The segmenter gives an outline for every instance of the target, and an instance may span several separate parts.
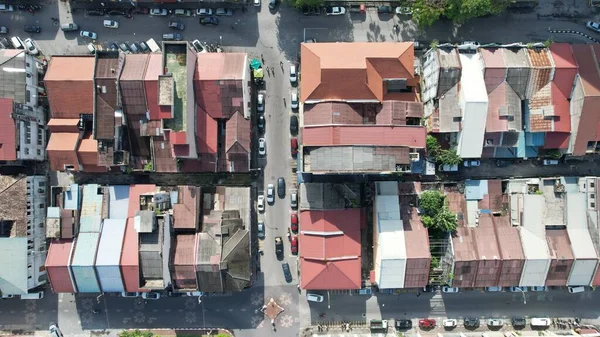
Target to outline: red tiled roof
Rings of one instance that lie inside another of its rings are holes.
[[[225,148],[227,153],[250,153],[250,121],[244,118],[240,112],[236,112],[226,123],[226,141]],[[240,145],[234,147],[235,144]]]
[[[426,128],[418,126],[389,126],[361,125],[359,126],[326,126],[304,127],[302,133],[303,146],[307,146],[356,145],[389,146],[401,146],[413,148],[425,148]]]
[[[196,106],[196,146],[198,154],[216,154],[217,150],[218,138],[218,122],[210,116],[200,106]]]
[[[548,132],[545,134],[545,138],[544,149],[564,149],[568,148],[570,136],[570,133],[566,132],[567,133],[559,132]]]
[[[84,113],[90,114],[93,113],[93,98],[95,93],[93,85],[93,80],[95,65],[95,58],[88,56],[53,56],[50,60],[44,80],[50,106],[51,116],[55,118],[79,118],[79,114]]]
[[[13,161],[17,159],[16,154],[16,127],[14,121],[11,117],[13,110],[13,100],[4,98],[0,98],[0,161]]]
[[[153,192],[156,188],[156,185],[144,184],[138,184],[134,185],[130,185],[129,196],[128,214],[128,218],[133,218],[136,214],[136,212],[140,210],[140,195]]]
[[[195,266],[196,254],[195,246],[196,242],[196,234],[179,234],[175,236],[175,241],[173,249],[172,264],[174,266]],[[176,271],[172,274],[178,274]],[[174,277],[177,278],[183,278],[181,277]]]
[[[178,132],[172,131],[168,134],[170,135],[169,139],[170,139],[171,144],[176,145],[182,145],[186,144],[186,133],[187,132],[183,131]]]
[[[360,231],[361,225],[361,209],[346,209],[344,210],[310,211],[302,211],[300,215],[300,226],[301,231],[299,237],[302,279],[302,289],[356,289],[361,287],[361,235]]]
[[[570,132],[571,130],[570,102],[567,98],[567,96],[564,96],[559,86],[555,81],[551,85],[551,94],[552,104],[554,108],[553,127],[552,131],[559,132]]]
[[[415,93],[387,93],[383,79],[406,78],[408,86],[418,86],[418,80],[414,75],[414,47],[412,42],[358,43],[323,43],[301,44],[301,55],[303,74],[301,97],[301,101],[312,100],[373,100],[396,99],[408,101],[414,101],[416,97]]]
[[[200,187],[190,186],[179,186],[178,191],[178,203],[173,206],[174,229],[194,229],[198,227],[199,215],[200,195],[201,191]]]
[[[160,120],[160,109],[158,103],[158,76],[162,75],[163,71],[162,66],[162,54],[150,54],[147,65],[146,72],[144,76],[144,81],[147,104],[149,109],[150,115],[150,120]]]
[[[78,127],[79,119],[63,119],[51,118],[47,124],[48,128],[51,133],[60,132],[67,132],[78,133],[79,131]]]
[[[82,165],[97,166],[98,164],[98,154],[97,141],[92,137],[91,132],[83,136],[79,144],[77,151],[78,156]]]
[[[79,160],[76,151],[79,136],[78,133],[51,133],[46,149],[50,164],[51,170],[56,171],[65,171],[65,165],[72,165],[77,172],[79,169]]]
[[[600,48],[596,45],[583,45],[577,44],[571,46],[575,58],[579,68],[578,84],[582,87],[584,98],[580,110],[573,113],[580,115],[579,121],[579,125],[572,127],[577,130],[573,145],[573,155],[584,155],[587,150],[587,145],[589,141],[593,141],[600,137],[598,127],[600,123],[600,114],[598,114],[598,106],[600,106],[600,78],[597,60],[600,53]]]
[[[555,65],[555,71],[553,81],[558,87],[558,88],[564,97],[570,97],[571,91],[573,87],[575,77],[577,73],[578,67],[569,43],[554,43],[550,45],[551,55]]]

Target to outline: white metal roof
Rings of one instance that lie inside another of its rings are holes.
[[[488,102],[488,97],[484,80],[482,67],[481,54],[477,53],[471,54],[460,53],[459,56],[462,67],[461,80],[462,85],[461,87],[462,95],[466,102]]]
[[[16,295],[26,293],[28,292],[27,269],[27,237],[19,237],[17,238],[0,238],[0,288],[3,294],[9,294]]]
[[[586,194],[582,193],[567,193],[566,197],[567,227],[567,231],[571,242],[571,246],[575,259],[596,259],[597,257],[595,249],[587,227],[587,219],[586,215],[587,207],[587,203]]]
[[[457,152],[463,158],[480,158],[481,156],[488,110],[488,98],[482,70],[482,66],[481,57],[479,53],[473,54],[459,54],[462,66],[461,81],[460,103],[462,110],[462,132],[461,130]]]
[[[400,217],[399,197],[395,195],[376,196],[377,224],[378,238],[377,243],[378,249],[377,256],[379,260],[390,259],[407,259],[403,222]]]
[[[398,183],[395,181],[379,181],[381,182],[376,182],[376,189],[377,195],[398,195]]]
[[[543,210],[545,206],[544,198],[542,195],[524,194],[523,197],[523,212],[522,227],[520,231],[524,253],[526,259],[549,259],[550,257],[545,232],[545,228],[542,221]]]
[[[96,261],[96,266],[119,266],[120,261],[127,219],[105,219],[104,222],[97,254]]]

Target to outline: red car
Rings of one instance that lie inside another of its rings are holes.
[[[297,138],[293,137],[295,138],[291,138],[291,152],[292,156],[296,156],[298,152],[298,142]]]
[[[293,235],[291,239],[291,253],[293,254],[297,254],[298,252],[298,239],[296,235]]]
[[[420,319],[419,322],[419,327],[423,329],[425,329],[434,328],[436,325],[436,321],[433,319]]]
[[[298,231],[298,218],[297,211],[296,213],[295,211],[291,213],[291,230],[295,233],[299,232]]]

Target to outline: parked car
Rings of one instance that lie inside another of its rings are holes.
[[[377,8],[377,12],[380,14],[388,14],[392,13],[392,9],[391,6],[385,5],[381,6],[378,6]]]
[[[154,8],[150,10],[150,15],[155,16],[167,16],[168,14],[168,10],[163,8]]]
[[[487,320],[487,325],[491,327],[500,327],[504,325],[504,323],[503,319],[495,318],[491,318]]]
[[[160,299],[160,293],[154,292],[144,292],[146,293],[142,293],[142,298],[146,300],[156,300]]]
[[[395,326],[397,330],[403,329],[407,329],[407,330],[412,328],[412,320],[406,319],[395,319]]]
[[[523,287],[511,286],[510,288],[509,286],[509,291],[512,292],[528,292],[528,287]]]
[[[104,20],[103,22],[103,26],[106,28],[110,28],[115,29],[119,28],[119,23],[117,21],[113,20]]]
[[[290,243],[291,245],[291,253],[293,254],[297,254],[298,252],[298,238],[296,235],[292,235]]]
[[[298,215],[296,211],[292,211],[290,217],[290,227],[292,232],[297,233],[298,231]]]
[[[14,7],[11,5],[4,4],[0,4],[0,11],[5,12],[10,12],[14,11]]]
[[[439,164],[438,169],[439,171],[448,172],[457,172],[458,170],[458,165]]]
[[[148,52],[149,50],[149,49],[148,45],[144,42],[143,41],[139,43],[140,48],[143,53]]]
[[[554,159],[546,159],[544,160],[543,161],[543,165],[547,166],[548,165],[558,165],[559,163],[559,161]]]
[[[264,212],[265,208],[265,199],[264,195],[260,194],[262,195],[258,195],[257,202],[257,210],[260,212]]]
[[[163,34],[163,40],[166,41],[181,41],[183,38],[181,34],[177,33],[170,33],[166,34]]]
[[[315,294],[309,293],[307,293],[307,301],[316,302],[320,303],[323,302],[324,298],[322,295]]]
[[[459,288],[455,287],[444,286],[443,288],[442,286],[442,292],[447,293],[457,293],[459,292]]]
[[[261,0],[253,0],[253,5],[256,7],[260,7],[261,5]]]
[[[498,167],[505,167],[509,166],[513,164],[511,161],[498,159],[498,160],[495,161],[495,165]]]
[[[31,54],[33,55],[37,55],[39,53],[32,39],[31,38],[27,38],[29,39],[24,40],[25,49]]]
[[[24,31],[30,33],[40,33],[41,31],[41,27],[38,25],[25,25],[24,27]]]
[[[277,0],[269,0],[269,5],[268,5],[271,10],[275,9],[277,2]]]
[[[298,206],[297,193],[298,192],[294,191],[290,194],[290,206],[292,209],[296,209]]]
[[[465,167],[477,167],[481,165],[481,164],[480,160],[465,160],[463,164],[464,164]]]
[[[511,320],[511,322],[512,326],[517,328],[522,328],[526,326],[526,318],[524,317],[513,317]]]
[[[187,9],[177,9],[175,10],[174,10],[173,14],[177,16],[187,16],[187,17],[191,16],[191,10]]]
[[[185,25],[183,23],[172,21],[171,20],[168,24],[168,27],[172,29],[181,30],[181,31],[185,29]]]
[[[290,67],[290,81],[293,85],[294,84],[298,81],[297,80],[296,66],[295,64],[291,64]]]
[[[125,10],[119,9],[109,9],[106,14],[110,15],[111,16],[122,15],[126,15],[126,14]]]
[[[298,139],[295,137],[294,137],[290,139],[291,149],[291,154],[294,158],[298,153]]]
[[[209,16],[213,14],[213,10],[208,8],[199,8],[198,10],[197,8],[196,14],[199,16]]]
[[[259,93],[257,96],[257,111],[260,112],[264,112],[265,107],[264,105],[265,99],[264,101],[265,96],[264,93]]]
[[[585,287],[583,286],[569,286],[568,288],[568,292],[571,293],[576,293],[585,292]]]
[[[293,91],[291,94],[291,108],[295,110],[296,109],[298,109],[298,96],[297,91]]]
[[[480,320],[479,318],[469,317],[465,317],[463,320],[463,324],[465,327],[466,328],[473,328],[471,329],[478,328],[480,325]]]
[[[278,195],[280,198],[284,198],[286,193],[286,186],[285,181],[283,177],[279,177],[277,182],[278,188]]]
[[[67,31],[75,31],[79,30],[79,26],[77,24],[71,23],[67,23],[69,24],[62,24],[61,26],[61,30],[66,32]]]
[[[600,23],[592,21],[588,21],[586,24],[586,26],[587,28],[596,32],[600,33]]]
[[[257,125],[259,133],[263,133],[265,132],[266,122],[264,115],[263,116],[262,114],[257,117]]]
[[[545,328],[549,327],[552,323],[552,320],[548,317],[531,317],[530,320],[530,324],[532,328]]]
[[[279,258],[283,258],[283,242],[281,237],[275,237],[275,252],[277,257]]]
[[[119,47],[116,43],[112,42],[110,43],[109,43],[107,47],[109,50],[116,51],[120,48]]]
[[[436,325],[436,321],[433,319],[428,318],[426,319],[420,319],[419,322],[419,327],[422,329],[430,329],[435,327]]]
[[[457,325],[457,320],[455,319],[444,319],[443,322],[443,327],[446,328],[455,328]]]
[[[530,289],[532,292],[543,292],[548,291],[548,288],[545,286],[534,286],[530,287]]]
[[[395,13],[398,15],[411,15],[413,12],[412,8],[407,6],[399,6],[395,8]]]
[[[266,142],[265,138],[260,138],[258,141],[258,152],[260,156],[264,156],[266,153]]]
[[[335,16],[342,15],[346,14],[346,9],[343,7],[337,6],[333,6],[335,7],[326,7],[326,15],[329,16]]]
[[[282,264],[283,274],[284,272],[284,277],[287,283],[291,283],[293,279],[291,273],[290,268],[288,263],[287,262]]]
[[[275,201],[274,196],[274,185],[272,184],[268,184],[267,189],[267,201],[268,203],[272,203]]]
[[[295,135],[298,131],[298,118],[296,115],[292,115],[290,118],[290,132]]]
[[[86,15],[89,16],[103,16],[105,15],[105,11],[101,9],[88,9],[90,10],[86,10]]]
[[[233,11],[232,9],[218,8],[217,8],[215,12],[215,15],[220,16],[231,16],[233,15]]]
[[[263,239],[265,238],[265,228],[264,221],[259,219],[257,228],[257,234],[258,238]]]
[[[204,293],[200,291],[196,291],[192,292],[186,292],[185,295],[189,297],[200,297],[204,295]]]
[[[63,337],[63,334],[59,328],[56,323],[51,323],[49,327],[49,331],[50,337]]]
[[[204,17],[200,18],[200,24],[205,25],[218,25],[219,23],[219,19],[213,16],[207,16],[209,17]]]
[[[196,39],[192,43],[192,45],[196,51],[196,52],[201,53],[205,53],[207,52],[205,48],[200,41]]]
[[[124,52],[127,53],[129,52],[129,46],[125,43],[120,43],[119,45],[119,49]]]
[[[140,49],[139,49],[138,45],[134,42],[130,44],[129,47],[132,53],[138,53]]]
[[[97,34],[93,32],[87,31],[80,31],[80,36],[84,38],[96,39],[97,38]]]
[[[503,291],[503,287],[487,287],[486,290],[488,292],[501,292]]]

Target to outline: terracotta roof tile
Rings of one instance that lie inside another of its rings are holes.
[[[197,55],[196,68],[194,74],[194,80],[212,80],[243,80],[248,71],[247,60],[247,53],[199,53]]]
[[[558,87],[564,97],[569,98],[573,87],[574,81],[578,68],[570,46],[568,43],[552,43],[550,46],[551,55],[555,65],[555,72],[553,81]]]
[[[64,132],[79,133],[79,128],[78,130],[79,119],[63,119],[51,118],[47,124],[48,128],[51,133],[58,132]]]
[[[216,154],[217,150],[218,139],[218,122],[206,113],[201,107],[197,106],[196,111],[196,142],[197,152],[200,154]]]
[[[227,153],[233,152],[240,153],[239,151],[242,151],[246,153],[250,153],[250,121],[244,118],[240,112],[237,112],[227,121],[226,126],[226,141],[225,148]],[[236,143],[241,147],[232,149]]]
[[[17,159],[16,152],[16,128],[14,120],[10,117],[13,111],[13,99],[0,98],[0,160],[5,161],[13,161]]]
[[[425,148],[426,128],[417,126],[362,126],[326,126],[304,127],[302,133],[303,146],[320,146],[343,145],[363,145],[386,146],[401,146],[413,148]]]
[[[95,60],[93,56],[53,56],[50,61],[44,79],[46,89],[50,106],[51,116],[57,118],[79,118],[79,114],[84,113],[91,114],[93,111],[93,97],[94,93],[93,80],[95,64]]]
[[[78,144],[79,134],[77,133],[51,133],[46,149],[52,171],[65,171],[65,165],[73,165],[75,170],[79,171],[79,163],[76,151],[76,148]]]
[[[416,86],[418,81],[414,78],[414,48],[412,42],[399,42],[397,43],[335,43],[301,44],[301,55],[303,74],[301,100],[343,100],[358,99],[383,101],[384,96],[383,78],[407,78],[407,85]],[[403,100],[415,100],[415,94],[403,94]]]

